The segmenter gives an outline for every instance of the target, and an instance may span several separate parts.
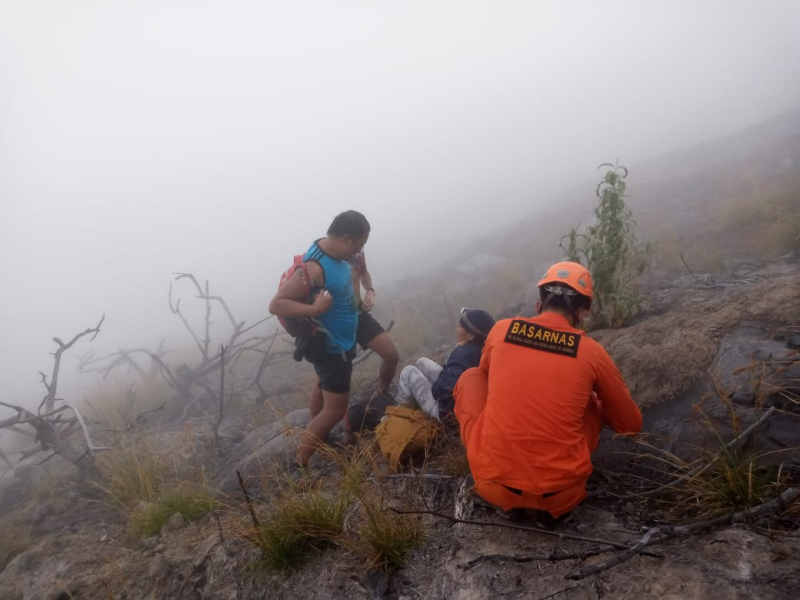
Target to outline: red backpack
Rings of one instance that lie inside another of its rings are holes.
[[[280,323],[289,335],[295,338],[299,338],[313,336],[317,329],[317,326],[312,319],[305,317],[280,317],[279,315],[278,319]],[[296,255],[293,259],[293,264],[281,276],[279,284],[279,288],[294,275],[297,270],[302,269],[308,289],[308,293],[304,302],[308,304],[312,304],[315,290],[311,284],[311,278],[308,272],[307,264],[303,259],[303,255]]]

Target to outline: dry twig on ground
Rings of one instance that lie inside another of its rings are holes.
[[[643,548],[651,544],[664,542],[671,538],[678,536],[687,536],[708,528],[756,519],[777,512],[783,512],[800,497],[800,488],[788,488],[782,494],[767,502],[753,508],[680,526],[662,526],[650,528],[635,545],[604,563],[587,567],[567,575],[567,579],[581,579],[609,569],[622,563],[637,554],[644,554]]]

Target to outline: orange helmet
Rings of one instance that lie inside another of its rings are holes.
[[[593,284],[591,275],[588,269],[579,263],[568,261],[561,261],[550,266],[542,278],[538,283],[538,288],[551,283],[561,283],[567,285],[578,293],[589,298],[591,303],[593,292]]]

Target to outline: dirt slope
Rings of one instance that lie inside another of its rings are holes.
[[[108,507],[98,495],[84,495],[68,487],[46,500],[20,510],[17,518],[33,526],[35,544],[12,560],[0,574],[0,600],[127,599],[380,598],[542,598],[570,599],[619,598],[739,598],[794,599],[800,586],[800,537],[772,535],[739,524],[653,547],[660,557],[638,556],[620,566],[584,580],[572,581],[564,577],[582,566],[605,561],[612,555],[600,544],[494,527],[457,525],[426,515],[427,541],[412,556],[407,566],[390,577],[365,571],[360,559],[342,550],[329,550],[312,559],[303,570],[289,575],[266,573],[253,568],[258,553],[240,535],[249,519],[243,509],[224,512],[220,528],[211,516],[187,525],[173,524],[151,539],[130,539],[121,515]],[[793,257],[762,267],[745,268],[726,281],[689,277],[654,292],[650,313],[626,330],[596,332],[624,372],[646,414],[688,395],[718,357],[721,338],[744,322],[756,321],[779,330],[800,316],[800,263]],[[589,499],[561,531],[630,544],[639,538],[649,517],[633,504]],[[431,507],[451,514],[459,480],[432,480],[415,490]],[[411,496],[410,484],[401,480],[387,488],[387,501],[401,505]],[[473,506],[473,519],[505,522],[480,504]],[[557,559],[562,554],[586,554],[585,558]],[[608,481],[599,480],[593,486],[609,486]],[[225,501],[234,507],[237,499],[232,496]]]

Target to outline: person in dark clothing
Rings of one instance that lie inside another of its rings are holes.
[[[282,318],[313,318],[323,333],[320,346],[304,357],[313,365],[317,378],[311,394],[309,409],[312,418],[305,433],[301,438],[297,453],[298,466],[305,467],[313,453],[347,412],[358,324],[358,310],[354,295],[351,267],[347,260],[362,251],[370,232],[370,224],[361,212],[350,210],[336,216],[328,229],[326,237],[313,242],[304,257],[307,269],[297,269],[289,280],[283,283],[269,305],[270,312]],[[311,304],[305,303],[311,290],[321,290]]]
[[[462,308],[459,322],[456,328],[456,346],[442,366],[429,358],[423,357],[417,360],[414,365],[407,366],[401,371],[396,398],[399,404],[410,405],[415,401],[422,411],[431,417],[439,420],[453,411],[454,401],[452,393],[458,379],[464,371],[479,364],[484,340],[494,324],[494,320],[488,312],[478,309]]]

